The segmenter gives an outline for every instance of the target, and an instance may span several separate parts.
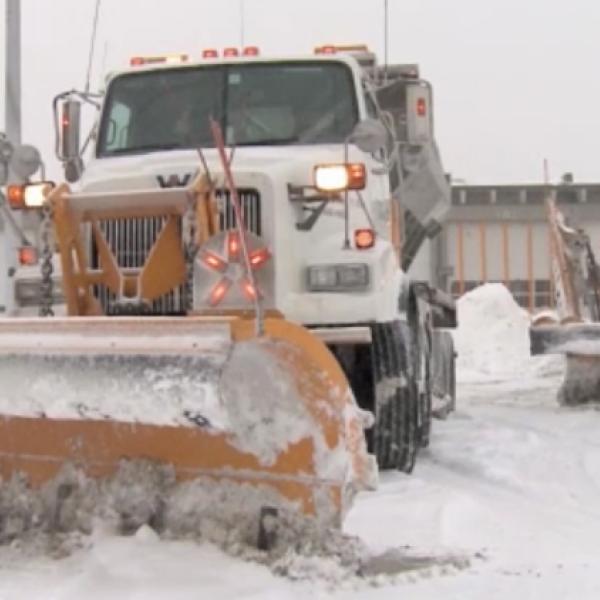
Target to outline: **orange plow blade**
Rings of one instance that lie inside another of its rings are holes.
[[[127,460],[168,467],[174,481],[164,494],[176,494],[179,487],[201,481],[205,485],[238,490],[241,496],[263,497],[258,503],[248,502],[249,513],[267,506],[315,517],[322,524],[339,526],[355,492],[373,486],[377,473],[372,457],[367,453],[363,433],[369,417],[357,407],[342,370],[324,345],[305,329],[280,319],[266,319],[264,337],[253,336],[254,323],[236,318],[95,318],[0,320],[0,481],[6,483],[24,475],[29,490],[47,490],[67,467],[94,483],[111,480]]]

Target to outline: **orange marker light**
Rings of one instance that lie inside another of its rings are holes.
[[[368,249],[374,246],[376,237],[374,230],[370,229],[357,229],[354,233],[354,237],[355,245],[357,249]]]
[[[20,265],[26,266],[30,266],[38,264],[38,254],[36,248],[29,246],[24,246],[18,249],[18,257]]]
[[[245,47],[243,50],[243,56],[258,56],[259,54],[259,48],[256,46],[248,46],[250,47]]]
[[[417,100],[416,109],[417,115],[421,117],[427,116],[426,115],[427,111],[427,107],[425,98],[421,97],[420,96]]]
[[[249,261],[251,266],[254,270],[258,269],[264,265],[268,261],[271,256],[270,251],[266,248],[262,248],[252,252],[249,257]]]
[[[235,57],[239,56],[239,52],[237,48],[231,47],[229,47],[224,49],[223,54],[224,57]]]
[[[252,301],[256,300],[258,296],[258,292],[256,287],[247,279],[243,279],[240,283],[241,283],[242,290],[245,296],[248,300]]]
[[[237,261],[239,257],[241,246],[239,236],[239,232],[232,230],[228,232],[227,241],[227,247],[228,257],[229,261]]]
[[[215,49],[204,49],[202,53],[202,58],[218,58],[218,51]]]
[[[218,256],[210,252],[206,251],[201,255],[200,259],[203,264],[209,268],[215,271],[221,272],[225,271],[227,267],[227,263],[222,259]]]
[[[25,208],[25,191],[24,186],[20,185],[9,185],[7,189],[7,196],[9,204],[12,209],[17,210]]]
[[[366,182],[366,171],[364,163],[351,163],[346,165],[347,170],[348,174],[348,189],[359,190],[364,189]]]
[[[319,47],[315,48],[314,53],[317,54],[336,54],[336,47],[332,45],[326,45]]]
[[[232,284],[231,280],[227,278],[222,278],[213,288],[210,293],[209,298],[209,302],[211,306],[216,306],[222,301]]]

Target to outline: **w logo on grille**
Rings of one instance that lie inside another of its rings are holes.
[[[187,173],[183,175],[173,174],[168,176],[158,175],[157,180],[160,187],[163,188],[183,187],[187,186],[191,178],[192,173]]]

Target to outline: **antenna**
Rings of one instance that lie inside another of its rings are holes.
[[[95,12],[94,16],[92,33],[90,43],[90,47],[86,80],[85,89],[85,94],[89,93],[90,89],[90,83],[92,64],[93,60],[97,28],[99,13],[100,4],[101,0],[96,0]]]
[[[244,0],[239,0],[240,25],[240,47],[244,49],[245,41],[245,21],[244,4]]]
[[[388,80],[387,79],[388,63],[388,57],[389,41],[388,37],[389,29],[389,11],[388,0],[384,0],[384,81]]]

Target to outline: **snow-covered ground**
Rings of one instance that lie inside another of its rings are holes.
[[[559,407],[554,397],[562,375],[562,361],[554,358],[529,359],[527,341],[527,319],[502,287],[487,285],[462,298],[459,308],[460,329],[455,337],[460,355],[457,412],[444,421],[435,422],[430,448],[422,453],[412,476],[385,472],[378,491],[360,494],[345,523],[346,533],[360,537],[373,557],[370,576],[363,578],[348,573],[335,558],[287,556],[271,567],[225,554],[212,544],[161,540],[147,527],[132,537],[115,537],[99,527],[81,549],[64,558],[41,555],[26,547],[0,547],[0,600],[159,599],[289,599],[368,598],[387,600],[403,597],[413,600],[438,598],[475,599],[600,599],[600,412],[592,407],[573,409]]]

